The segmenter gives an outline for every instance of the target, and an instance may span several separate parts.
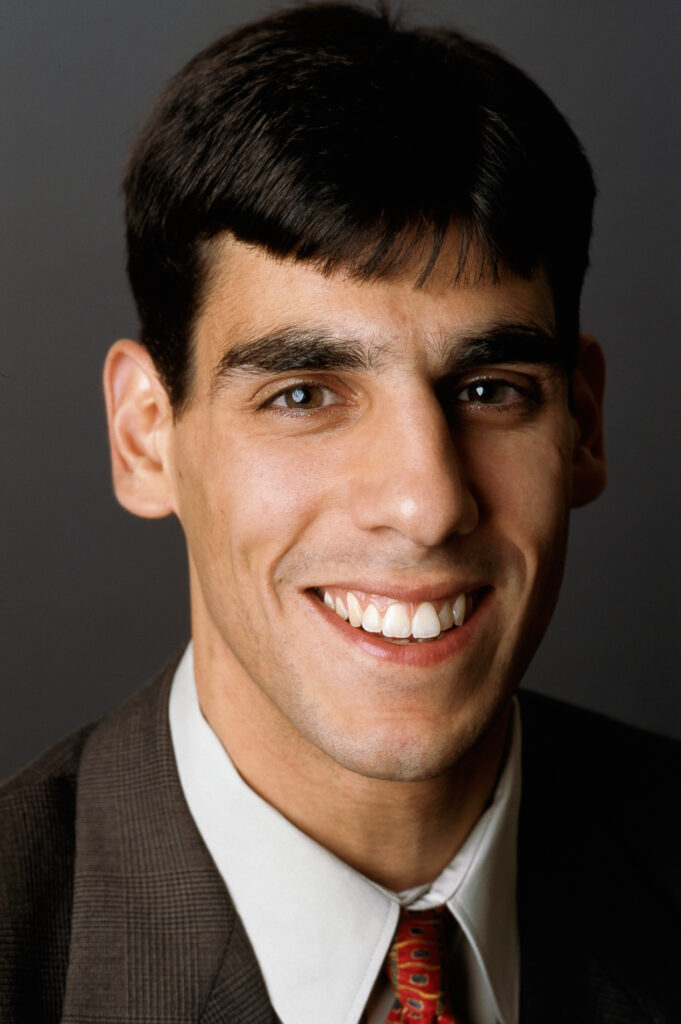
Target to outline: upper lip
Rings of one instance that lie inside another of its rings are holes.
[[[370,581],[366,580],[343,581],[329,580],[315,585],[312,589],[321,589],[332,587],[354,592],[385,597],[407,604],[411,603],[416,604],[426,601],[441,600],[482,589],[486,584],[476,581],[464,580],[423,583],[416,586],[378,580],[374,578]]]

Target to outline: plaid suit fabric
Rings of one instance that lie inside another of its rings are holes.
[[[56,1024],[61,1018],[69,951],[70,916],[73,885],[72,873],[75,845],[76,778],[81,750],[91,729],[85,728],[59,745],[1,788],[0,799],[0,1022]]]
[[[48,843],[51,864],[41,864],[43,890],[59,893],[60,917],[51,925],[36,899],[22,924],[20,944],[10,933],[0,952],[14,948],[0,981],[0,1022],[18,1024],[59,1021],[65,1024],[163,1024],[246,1022],[273,1024],[276,1020],[252,949],[224,885],[198,833],[184,801],[176,771],[167,721],[168,694],[177,661],[156,681],[91,730],[66,743],[58,756],[65,764],[55,782],[55,757],[40,766],[45,784],[26,776],[18,788],[10,782],[7,799],[17,805],[35,847]],[[23,913],[16,894],[38,895],[29,877],[8,879],[7,903],[15,905],[15,919]],[[52,812],[56,825],[45,822],[40,799],[44,788],[64,787],[65,795]],[[17,968],[37,937],[37,952]],[[31,864],[22,853],[17,865]]]

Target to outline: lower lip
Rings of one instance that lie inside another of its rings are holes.
[[[486,589],[481,594],[474,610],[462,626],[449,629],[437,638],[420,643],[395,644],[386,639],[380,634],[372,634],[350,624],[325,606],[313,592],[309,593],[318,610],[343,637],[374,657],[385,662],[423,668],[437,665],[456,655],[465,647],[480,624],[489,604],[491,589]]]

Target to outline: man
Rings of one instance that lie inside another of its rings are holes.
[[[116,493],[123,506],[143,517],[178,515],[188,543],[193,643],[152,684],[116,713],[64,742],[4,788],[1,1004],[3,1021],[211,1021],[357,1022],[678,1021],[679,926],[674,744],[516,690],[554,608],[564,561],[570,508],[595,499],[605,484],[601,426],[604,361],[595,339],[579,332],[579,296],[588,256],[594,188],[588,163],[567,123],[538,88],[502,58],[450,31],[404,31],[387,17],[331,4],[293,9],[233,33],[199,55],[174,79],[135,146],[126,177],[130,277],[141,316],[142,341],[120,340],[109,352],[104,377]]]

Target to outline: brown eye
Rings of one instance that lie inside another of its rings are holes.
[[[310,384],[295,384],[276,395],[268,404],[275,407],[301,411],[310,411],[337,404],[339,400],[334,391],[322,385]]]
[[[283,396],[286,407],[294,409],[307,408],[313,408],[321,405],[323,400],[322,389],[316,386],[304,386],[300,385],[293,388],[286,392]]]
[[[458,397],[459,401],[487,405],[502,405],[509,404],[519,401],[521,397],[519,390],[503,380],[484,380],[475,382],[462,389]]]

